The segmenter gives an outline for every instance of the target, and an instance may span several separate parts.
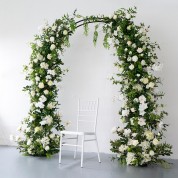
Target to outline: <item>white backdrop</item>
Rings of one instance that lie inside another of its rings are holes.
[[[24,76],[22,72],[22,66],[28,63],[30,54],[30,50],[28,43],[33,39],[33,35],[38,32],[38,27],[43,24],[45,19],[51,23],[56,19],[67,13],[72,14],[76,7],[81,15],[92,15],[103,14],[110,15],[116,10],[122,7],[127,8],[137,6],[139,11],[135,20],[136,23],[143,22],[147,25],[151,25],[151,30],[150,34],[152,41],[157,41],[161,47],[159,54],[160,61],[164,64],[164,70],[160,74],[163,80],[164,85],[162,88],[166,95],[163,101],[166,104],[169,115],[166,120],[170,125],[166,134],[167,141],[174,146],[172,158],[178,158],[178,143],[176,142],[178,133],[177,106],[178,94],[177,96],[178,86],[177,78],[178,74],[177,65],[178,65],[177,58],[178,25],[177,21],[178,13],[178,1],[174,0],[152,0],[146,1],[132,0],[89,0],[91,1],[77,0],[74,1],[68,0],[63,1],[59,0],[39,0],[37,1],[33,0],[29,1],[19,0],[1,0],[0,3],[0,144],[6,144],[11,145],[9,138],[9,134],[16,134],[16,129],[22,119],[27,116],[29,105],[28,96],[21,91],[23,86],[25,85]],[[110,152],[110,147],[109,140],[115,137],[111,133],[111,128],[119,123],[117,112],[120,106],[120,102],[113,102],[114,95],[117,95],[118,87],[112,85],[108,78],[114,71],[113,63],[116,59],[112,54],[112,50],[106,50],[102,45],[102,33],[99,37],[99,40],[95,48],[92,43],[92,35],[93,29],[91,25],[90,35],[86,38],[83,34],[83,30],[81,27],[71,38],[71,47],[65,53],[63,59],[66,67],[70,70],[60,85],[59,100],[61,104],[61,111],[63,116],[63,120],[71,120],[73,125],[70,126],[71,130],[75,128],[75,122],[77,110],[77,97],[85,97],[89,98],[100,97],[100,105],[98,123],[98,137],[101,152]],[[95,147],[87,145],[86,151],[95,151]]]

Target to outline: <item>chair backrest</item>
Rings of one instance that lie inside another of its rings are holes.
[[[94,132],[96,132],[97,119],[98,115],[99,99],[93,100],[83,100],[79,99],[78,102],[78,107],[77,124],[77,131]]]

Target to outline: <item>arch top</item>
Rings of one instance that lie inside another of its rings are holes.
[[[29,64],[24,67],[26,74],[26,80],[30,81],[28,85],[24,87],[24,91],[28,92],[31,104],[28,116],[23,120],[19,130],[23,131],[24,138],[18,137],[16,140],[18,144],[18,149],[26,155],[43,156],[50,156],[58,152],[59,142],[60,140],[59,135],[53,132],[54,128],[58,131],[66,129],[61,120],[61,115],[58,114],[59,108],[59,103],[57,99],[58,93],[57,83],[61,81],[62,77],[65,73],[61,67],[65,63],[61,60],[65,48],[70,46],[69,38],[75,31],[78,27],[83,26],[85,35],[87,35],[89,29],[88,24],[95,23],[93,41],[96,45],[98,34],[98,30],[100,23],[104,23],[102,27],[104,34],[103,46],[108,49],[112,46],[115,50],[115,55],[119,60],[114,64],[118,70],[116,76],[111,78],[113,84],[121,84],[120,97],[118,98],[122,99],[123,104],[119,112],[119,117],[121,118],[122,126],[114,127],[112,132],[119,136],[116,140],[111,141],[111,149],[117,156],[121,163],[135,166],[160,162],[159,156],[164,155],[170,155],[172,152],[172,145],[161,142],[163,137],[163,133],[166,129],[167,125],[162,122],[167,113],[163,110],[163,105],[156,101],[164,95],[161,93],[156,93],[155,89],[161,82],[160,78],[155,76],[154,72],[162,67],[157,60],[156,50],[160,46],[156,43],[152,43],[149,36],[147,35],[148,29],[143,23],[136,25],[133,20],[136,13],[136,8],[131,8],[127,9],[119,9],[111,16],[100,15],[96,16],[88,16],[84,17],[75,11],[73,16],[65,15],[60,19],[58,19],[50,26],[47,22],[41,30],[40,34],[34,36],[34,40],[31,44],[32,51]]]

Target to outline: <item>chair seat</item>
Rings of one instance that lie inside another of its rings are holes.
[[[61,131],[61,134],[65,134],[68,135],[66,134],[71,135],[95,135],[95,132],[88,132],[74,131]]]

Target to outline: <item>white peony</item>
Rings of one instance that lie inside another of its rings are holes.
[[[44,85],[41,81],[38,86],[38,87],[42,89],[43,87],[44,89]]]
[[[138,119],[138,123],[141,127],[142,126],[146,125],[145,119],[144,118],[140,118]]]
[[[143,52],[142,48],[138,48],[137,51],[138,53],[142,53]]]
[[[65,29],[63,32],[63,35],[67,35],[68,33],[67,29],[66,31]]]
[[[133,56],[132,59],[132,61],[137,62],[138,61],[138,57],[137,56]]]
[[[160,144],[159,143],[159,139],[158,141],[155,137],[153,140],[153,144],[156,145]]]
[[[49,53],[47,56],[47,60],[48,58],[50,60],[52,57],[51,53],[50,55]]]
[[[132,63],[129,67],[130,70],[133,70],[134,69],[134,65]]]
[[[56,47],[53,43],[50,47],[50,49],[51,51],[55,49]]]

